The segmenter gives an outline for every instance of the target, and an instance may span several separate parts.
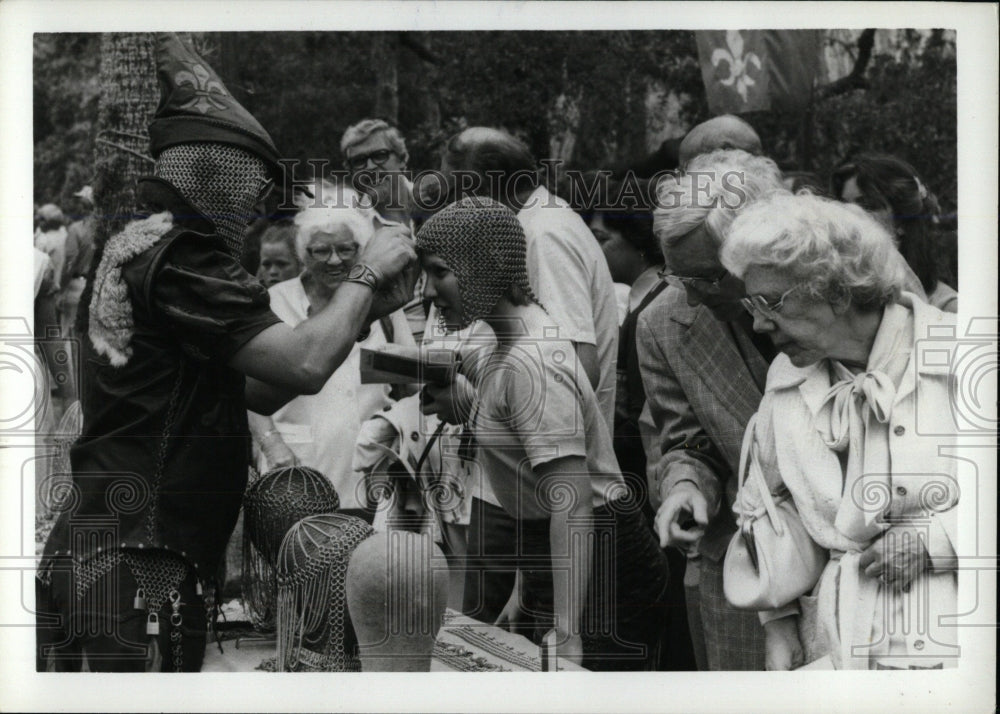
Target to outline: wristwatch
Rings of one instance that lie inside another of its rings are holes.
[[[381,275],[372,268],[365,264],[359,263],[351,268],[344,282],[354,282],[362,284],[372,289],[373,292],[378,290]]]

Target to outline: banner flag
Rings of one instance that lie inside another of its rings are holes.
[[[736,114],[771,109],[797,111],[807,107],[814,82],[820,76],[823,35],[822,30],[790,30],[780,31],[758,30],[695,31],[703,79],[706,89],[709,107],[713,114]]]

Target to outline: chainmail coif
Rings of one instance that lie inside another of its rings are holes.
[[[360,671],[360,661],[357,655],[357,639],[349,618],[346,597],[346,576],[350,558],[358,544],[373,534],[373,529],[362,519],[342,514],[322,514],[302,519],[290,529],[283,542],[276,567],[278,588],[277,667],[279,671]]]
[[[154,175],[171,183],[191,205],[199,210],[211,221],[233,257],[239,259],[242,253],[243,239],[249,222],[255,215],[254,209],[268,180],[268,172],[264,160],[240,148],[220,143],[201,142],[169,146],[156,159]]]
[[[244,602],[254,624],[267,630],[274,615],[275,579],[275,567],[282,541],[288,531],[297,521],[308,516],[335,512],[341,503],[333,486],[320,472],[307,467],[293,466],[271,470],[250,484],[245,493],[243,503],[244,520],[243,587]]]
[[[417,234],[416,246],[419,251],[436,254],[444,260],[457,277],[462,306],[461,328],[489,315],[503,296],[513,287],[519,287],[529,299],[537,303],[527,276],[525,233],[514,212],[502,204],[489,198],[472,196],[465,198],[446,207],[427,221]]]

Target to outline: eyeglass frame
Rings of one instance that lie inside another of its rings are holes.
[[[673,273],[669,273],[665,269],[657,272],[657,275],[659,279],[686,290],[691,287],[704,294],[718,294],[722,292],[721,282],[730,275],[728,270],[723,269],[721,274],[716,278],[712,279],[696,276],[684,276]]]
[[[356,245],[351,250],[351,255],[345,258],[341,253],[341,249],[326,245],[308,246],[305,249],[306,254],[312,259],[318,262],[324,263],[328,263],[331,257],[336,253],[341,262],[346,262],[356,257],[360,248]],[[314,253],[326,254],[325,257],[319,257]]]
[[[760,294],[752,295],[748,295],[740,299],[741,304],[751,316],[759,314],[768,319],[773,319],[773,317],[779,314],[784,305],[786,298],[795,291],[803,287],[805,283],[797,283],[782,294],[774,304],[770,303]]]
[[[356,155],[352,157],[345,159],[344,166],[349,171],[356,172],[364,170],[367,166],[369,159],[378,167],[382,168],[387,161],[394,155],[398,156],[397,152],[390,148],[385,148],[363,154]],[[375,156],[385,154],[383,158],[379,159]]]

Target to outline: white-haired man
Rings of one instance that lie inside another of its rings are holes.
[[[662,547],[676,546],[690,554],[685,580],[689,622],[699,670],[764,670],[764,632],[756,614],[731,608],[722,593],[722,562],[735,525],[731,511],[743,433],[762,396],[768,367],[776,352],[768,337],[754,333],[751,319],[739,302],[745,293],[743,283],[723,269],[718,255],[727,227],[742,208],[758,198],[785,190],[775,162],[738,150],[712,152],[692,159],[685,174],[659,182],[653,228],[663,250],[669,286],[639,316],[637,335],[639,359],[649,410],[655,425],[659,460],[650,463],[651,499],[659,503],[655,524]]]

